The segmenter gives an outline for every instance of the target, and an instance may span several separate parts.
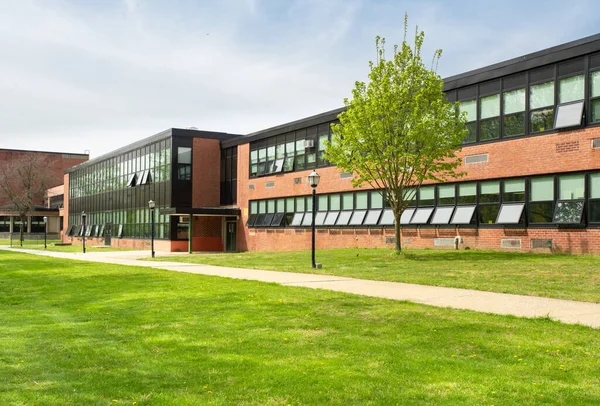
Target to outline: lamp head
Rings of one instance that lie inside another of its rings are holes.
[[[320,175],[315,171],[314,170],[308,175],[307,180],[309,184],[313,189],[317,187],[319,183],[320,179]]]
[[[152,200],[151,199],[148,203],[148,207],[151,209],[154,209],[155,207],[155,202]]]

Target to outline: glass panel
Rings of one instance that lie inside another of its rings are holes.
[[[430,224],[443,225],[447,224],[449,223],[453,213],[454,209],[454,207],[437,207],[434,214]]]
[[[487,182],[480,182],[480,203],[488,203],[499,202],[500,198],[500,181],[489,181]]]
[[[525,89],[517,89],[503,94],[503,100],[504,104],[503,108],[504,112],[504,115],[525,111]]]
[[[362,225],[364,219],[366,215],[366,210],[357,210],[356,212],[355,210],[350,221],[350,225],[359,226],[357,225]]]
[[[504,137],[508,137],[522,135],[525,133],[525,113],[517,113],[512,115],[503,117],[504,123],[503,132]]]
[[[335,211],[339,211],[341,207],[340,206],[340,195],[338,194],[334,194],[329,196],[330,202],[330,208],[328,209]]]
[[[259,212],[258,211],[258,202],[256,201],[251,201],[250,204],[250,212],[251,214]]]
[[[295,199],[293,198],[286,198],[286,212],[290,213],[295,211],[294,203]]]
[[[328,226],[332,226],[336,224],[335,223],[338,217],[339,213],[339,211],[329,211],[325,220],[324,225]]]
[[[499,138],[500,132],[500,122],[499,117],[485,120],[479,122],[480,130],[480,140],[487,140]]]
[[[285,200],[283,199],[278,199],[276,202],[276,212],[279,213],[284,213],[285,211]]]
[[[251,164],[256,164],[258,161],[258,151],[256,150],[250,152],[250,160]]]
[[[264,200],[260,201],[259,202],[259,206],[258,213],[266,213],[266,201]]]
[[[284,160],[285,159],[281,158],[275,161],[273,169],[273,172],[278,173],[283,171],[284,167]]]
[[[529,203],[529,217],[530,223],[551,223],[553,219],[554,202],[546,202],[542,203]]]
[[[318,226],[322,226],[324,223],[327,213],[326,211],[319,211],[321,212],[317,212],[315,219],[315,225]]]
[[[263,221],[263,226],[267,226],[267,227],[271,225],[272,221],[273,221],[274,215],[275,214],[271,213],[266,215]]]
[[[367,209],[368,207],[368,192],[364,191],[362,192],[357,192],[356,195],[356,204],[355,208],[358,209]]]
[[[296,200],[296,212],[304,212],[305,210],[305,198],[303,197],[297,197]]]
[[[594,174],[590,174],[590,198],[600,198],[600,173],[592,173]]]
[[[590,93],[591,97],[600,97],[600,69],[599,71],[591,72],[590,75]]]
[[[385,210],[384,210],[383,214],[379,222],[379,225],[386,226],[390,225],[394,225],[394,216],[392,210],[388,209],[387,209]],[[407,212],[407,211],[412,212],[416,209],[407,209],[403,214]],[[408,218],[409,218],[409,220],[412,215],[412,213]]]
[[[306,211],[312,211],[313,205],[312,206],[313,201],[312,200],[312,196],[308,196],[306,199]]]
[[[456,209],[452,218],[451,224],[470,224],[473,218],[473,216],[476,206],[458,206]]]
[[[327,211],[328,209],[328,196],[326,195],[321,195],[319,196],[318,197],[318,201],[317,210],[322,211]]]
[[[465,129],[467,130],[467,134],[465,136],[463,140],[463,143],[468,143],[475,142],[476,140],[476,122],[470,122],[465,125]]]
[[[466,112],[467,114],[467,120],[468,122],[475,121],[477,118],[477,109],[476,100],[469,100],[471,101],[466,101],[460,102],[459,106],[459,110],[462,114],[462,112]]]
[[[557,203],[555,212],[553,222],[557,223],[570,224],[577,224],[581,223],[584,204],[584,200],[576,200],[578,201],[559,202]]]
[[[289,171],[293,171],[294,161],[295,158],[293,157],[286,157],[284,163],[284,171],[289,172]]]
[[[419,206],[424,206],[433,205],[435,204],[434,199],[435,191],[435,187],[433,186],[428,186],[424,187],[420,187],[418,192],[419,194]]]
[[[325,145],[325,141],[329,140],[328,139],[328,135],[324,134],[326,135],[323,135],[319,136],[318,145],[318,150],[320,151],[324,151],[326,146]]]
[[[312,226],[312,214],[311,212],[307,212],[304,217],[302,221],[302,226]]]
[[[301,140],[296,140],[296,145],[295,147],[296,151],[296,155],[303,155],[305,150],[304,143],[304,139],[299,139]]]
[[[438,204],[443,205],[455,205],[455,185],[438,185]]]
[[[595,99],[597,100],[592,100],[591,103],[590,107],[591,111],[590,119],[592,123],[600,122],[600,99]]]
[[[600,200],[594,200],[588,202],[588,206],[589,216],[590,222],[595,223],[600,223]]]
[[[285,144],[278,144],[276,147],[276,158],[284,158],[285,154]]]
[[[500,209],[497,219],[496,223],[501,224],[518,224],[521,218],[523,210],[525,206],[524,204],[503,204]]]
[[[479,206],[479,222],[482,224],[493,224],[495,221],[498,215],[500,207],[498,204],[487,204]]]
[[[459,192],[458,203],[461,204],[475,203],[477,198],[477,183],[469,183],[465,184],[459,184]]]
[[[287,157],[294,156],[295,150],[295,143],[293,142],[289,142],[285,144],[286,156]]]
[[[554,108],[549,108],[547,109],[531,112],[530,121],[531,132],[539,132],[549,130],[553,128],[554,120]]]
[[[382,192],[378,191],[372,191],[371,193],[370,191],[371,203],[370,208],[375,209],[379,209],[383,208],[383,197]]]
[[[343,210],[350,210],[354,208],[353,203],[353,193],[346,193],[342,194],[342,202]]]
[[[275,211],[275,200],[271,199],[272,200],[268,200],[267,205],[267,212],[270,213],[274,213]]]
[[[191,157],[192,153],[191,152],[191,148],[185,147],[178,147],[178,163],[181,164],[191,164]]]
[[[364,222],[364,225],[376,225],[381,215],[382,211],[381,209],[376,209],[378,210],[369,210],[367,214],[366,218]]]
[[[282,226],[283,221],[285,214],[283,213],[279,213],[275,214],[272,221],[270,225],[273,227],[278,227]]]
[[[531,187],[531,192],[530,201],[534,202],[539,201],[549,201],[554,200],[554,177],[544,177],[542,178],[537,178],[531,179],[530,183]]]
[[[342,225],[340,226],[347,225],[353,212],[351,211],[341,211],[339,215],[337,220],[336,225]]]
[[[402,214],[400,220],[400,224],[403,225],[409,224],[416,210],[417,209],[411,208],[407,209],[405,209]],[[380,224],[383,224],[383,220],[387,217],[391,217],[391,221],[388,225],[393,225],[394,224],[394,220],[393,211],[391,210],[385,210],[381,222],[380,220]]]
[[[500,114],[500,96],[500,94],[493,95],[480,98],[480,119],[484,119],[499,116]]]
[[[554,105],[554,82],[550,81],[542,84],[534,85],[530,86],[530,109],[535,109],[543,107],[550,106]]]
[[[584,75],[579,75],[559,80],[559,103],[561,104],[584,99]]]
[[[585,177],[582,173],[581,175],[567,175],[559,176],[559,200],[566,200],[583,199],[585,195]]]
[[[431,216],[433,212],[434,208],[418,208],[412,218],[410,222],[410,224],[426,224]]]
[[[293,218],[291,222],[291,226],[299,226],[302,224],[303,216],[304,218],[304,213],[296,213]]]
[[[566,105],[562,105],[558,106],[557,111],[555,128],[563,128],[567,127],[578,126],[581,124],[583,112],[583,102],[579,102]]]

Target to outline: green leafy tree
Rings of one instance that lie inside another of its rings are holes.
[[[333,135],[332,142],[327,144],[326,158],[340,168],[353,174],[353,187],[369,186],[383,190],[394,214],[395,224],[396,250],[401,252],[400,219],[403,212],[415,197],[416,190],[426,181],[442,182],[449,178],[462,175],[457,169],[461,162],[456,153],[461,147],[466,131],[464,125],[467,117],[459,114],[457,106],[448,102],[443,92],[443,79],[435,72],[442,50],[435,51],[430,70],[426,67],[421,57],[424,32],[416,30],[413,47],[407,43],[406,36],[408,20],[405,15],[405,35],[401,46],[395,45],[393,55],[389,60],[386,56],[384,38],[376,37],[377,61],[369,61],[370,70],[368,83],[357,81],[352,92],[352,100],[345,99],[346,110],[339,115],[340,123],[332,125]]]

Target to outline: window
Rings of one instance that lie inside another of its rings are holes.
[[[191,148],[187,147],[178,147],[178,154],[177,158],[178,168],[178,180],[187,180],[185,181],[191,180],[191,170],[192,156],[192,152]]]
[[[579,75],[559,80],[559,104],[563,104],[581,100],[585,99],[584,98],[584,75]]]
[[[600,70],[590,73],[590,123],[596,123],[600,122]]]
[[[520,223],[522,218],[522,214],[524,210],[525,204],[523,203],[512,203],[510,204],[503,204],[500,209],[496,222],[496,223],[501,224],[516,224]]]
[[[253,177],[257,175],[258,167],[258,150],[254,150],[250,152],[250,165],[251,163],[250,172],[250,176]]]
[[[400,217],[400,225],[410,224],[410,221],[415,213],[416,209],[405,209]],[[379,224],[386,225],[394,225],[394,212],[391,210],[385,210]],[[384,224],[384,220],[389,221],[389,224]]]
[[[428,221],[434,209],[433,207],[430,207],[426,208],[418,208],[412,217],[410,224],[427,224]]]
[[[306,227],[311,226],[312,226],[312,219],[313,217],[312,212],[306,212],[302,221],[302,226]]]
[[[499,203],[500,201],[500,182],[498,181],[480,182],[479,213],[479,224],[493,224],[495,221],[498,215],[500,207]]]
[[[335,225],[342,226],[348,225],[351,216],[353,212],[351,211],[344,211],[340,212]]]
[[[436,207],[431,223],[433,225],[445,225],[449,223],[451,218],[454,211],[454,207]]]
[[[600,172],[596,172],[589,175],[590,184],[589,201],[588,207],[589,217],[589,221],[592,223],[600,223]]]
[[[373,209],[382,209],[383,207],[383,196],[381,191],[371,191],[370,194],[371,203],[370,208]]]
[[[584,102],[582,100],[581,102],[571,103],[572,104],[559,105],[557,108],[556,121],[554,126],[556,129],[577,126],[581,125],[582,119]]]
[[[301,226],[303,220],[304,214],[303,212],[301,213],[296,213],[292,219],[291,224],[289,225],[296,227]]]
[[[394,225],[394,218],[393,211],[390,209],[386,209],[383,213],[379,222],[379,225],[386,226],[390,226]],[[401,224],[408,224],[415,210],[416,209],[406,209],[403,213],[402,217],[401,218]],[[402,223],[402,219],[405,215],[406,213],[406,218],[408,219],[406,223]]]
[[[381,209],[372,209],[368,211],[368,212],[364,222],[364,225],[377,225],[378,222],[381,215],[382,211]]]
[[[358,209],[363,210],[368,208],[368,192],[364,191],[360,192],[356,192],[356,202],[355,209]]]
[[[554,118],[554,81],[550,81],[545,83],[530,86],[530,132],[532,133],[544,131],[552,129]]]
[[[438,188],[438,205],[456,205],[455,197],[456,191],[455,185],[439,185]]]
[[[471,224],[475,210],[476,206],[457,206],[451,221],[451,224],[456,225],[460,225]]]
[[[500,98],[499,94],[479,98],[480,106],[479,137],[479,141],[499,138],[500,134],[500,122],[499,118],[500,114]]]
[[[319,195],[318,197],[318,201],[317,210],[320,211],[327,211],[328,209],[328,196],[326,195]]]
[[[509,137],[523,135],[525,134],[525,89],[518,89],[503,93],[503,137]]]
[[[304,212],[305,210],[305,198],[303,197],[296,197],[296,212]]]
[[[318,130],[318,166],[323,166],[328,165],[328,163],[324,156],[325,155],[326,143],[329,139],[329,124],[319,125]]]
[[[315,218],[315,225],[318,226],[323,226],[327,215],[327,212],[325,211],[318,211]]]
[[[341,207],[340,202],[341,202],[341,198],[339,194],[334,194],[329,196],[329,210],[335,211],[339,211]]]
[[[572,200],[570,201],[561,201],[557,202],[556,208],[553,219],[553,223],[566,224],[579,224],[581,223],[584,205],[584,200]]]
[[[525,179],[511,179],[503,181],[503,193],[502,198],[503,202],[525,202]]]
[[[346,193],[342,194],[342,209],[345,210],[350,210],[354,209],[354,202],[353,197],[354,197],[353,193]]]
[[[459,108],[460,113],[466,112],[467,122],[465,127],[468,131],[464,138],[463,143],[471,143],[477,141],[476,136],[477,105],[476,100],[460,101]]]
[[[271,227],[281,227],[283,224],[283,222],[285,215],[284,213],[278,213],[276,214],[275,214],[271,223]]]
[[[466,184],[460,184],[458,188],[459,193],[458,200],[458,204],[471,204],[476,203],[477,199],[477,183],[468,183]]]
[[[427,206],[431,206],[435,205],[435,187],[433,186],[428,186],[424,187],[420,187],[418,191],[419,197],[419,207]]]
[[[553,218],[554,206],[554,177],[543,177],[541,178],[535,178],[530,180],[531,189],[529,209],[529,218],[531,223],[551,223]]]
[[[340,212],[338,211],[329,211],[327,214],[327,216],[324,223],[325,226],[334,226],[338,217]]]
[[[582,174],[575,175],[563,175],[558,177],[559,183],[559,200],[572,200],[583,199],[585,196],[585,176]]]
[[[366,215],[366,210],[358,210],[354,211],[349,224],[355,226],[363,225],[362,224]]]

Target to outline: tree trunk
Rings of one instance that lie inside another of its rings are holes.
[[[401,242],[400,223],[400,219],[401,215],[395,212],[394,211],[395,225],[395,248],[396,252],[400,252],[402,251]]]

